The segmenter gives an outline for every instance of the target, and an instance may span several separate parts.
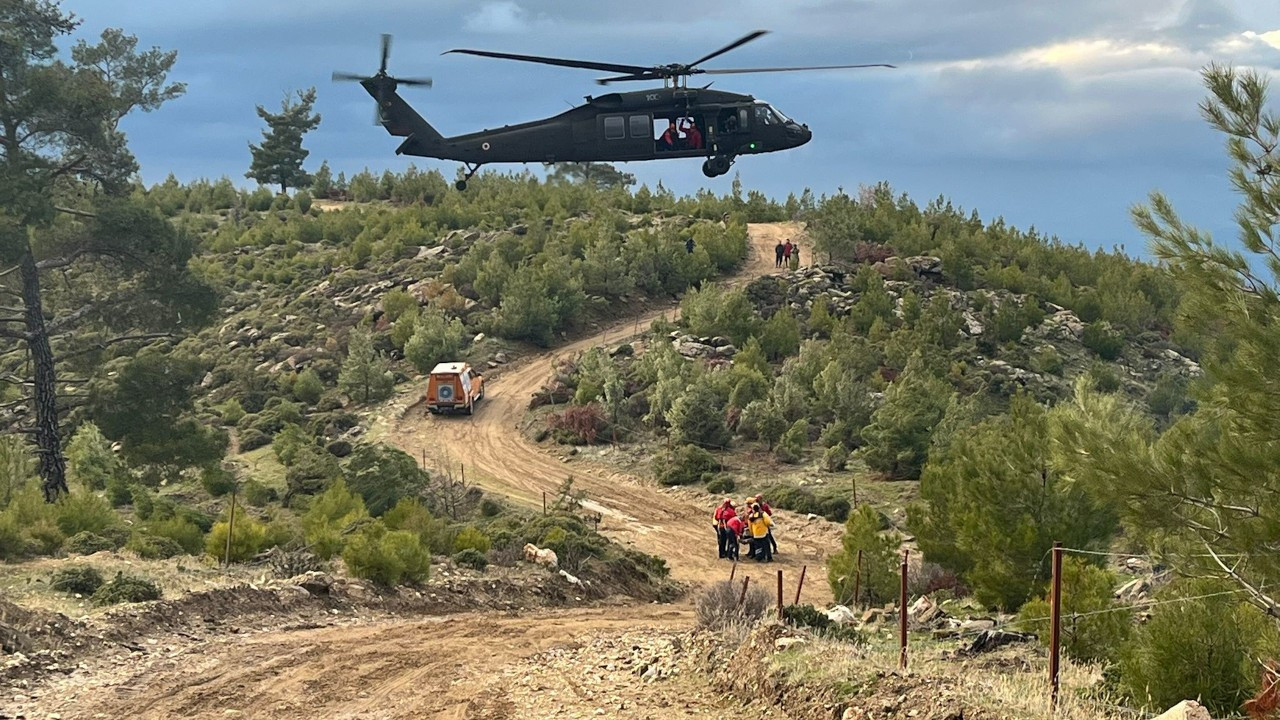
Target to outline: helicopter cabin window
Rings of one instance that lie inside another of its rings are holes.
[[[772,108],[767,105],[755,105],[755,117],[757,124],[767,126],[783,124],[781,120],[775,113]]]
[[[603,121],[604,123],[604,136],[606,140],[618,140],[625,139],[626,135],[626,127],[624,118],[621,116],[606,116]]]
[[[649,115],[633,115],[629,117],[630,135],[631,138],[645,138],[649,137],[651,130],[651,121]]]
[[[702,150],[705,146],[705,141],[702,117],[674,115],[654,118],[653,125],[656,147],[659,152],[663,152],[687,150]]]

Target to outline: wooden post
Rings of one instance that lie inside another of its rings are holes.
[[[784,614],[783,585],[783,572],[780,568],[777,572],[777,597],[778,615],[779,623],[783,621]]]
[[[465,464],[460,463],[461,482],[464,487],[466,483],[465,476]]]
[[[803,565],[797,588],[794,604],[799,605],[801,596],[801,593],[807,569],[807,565]]]
[[[229,511],[229,516],[228,529],[224,554],[224,566],[229,567],[230,562],[229,558],[234,530],[235,508],[236,495],[234,485],[231,494],[231,501]]]
[[[909,549],[904,551],[901,568],[899,614],[899,626],[900,656],[899,665],[900,669],[906,670],[908,666],[907,641],[908,616],[907,605],[907,582]]]
[[[543,514],[546,515],[547,513],[547,504],[546,493],[544,490],[542,493],[542,504]]]
[[[731,573],[729,579],[730,583],[733,581],[736,573],[736,568],[737,562],[735,561],[731,567]]]
[[[1061,607],[1062,559],[1063,548],[1061,542],[1055,542],[1052,551],[1051,612],[1050,646],[1049,669],[1051,692],[1051,712],[1056,711],[1059,690],[1060,639]]]
[[[859,507],[858,503],[857,490],[856,473],[851,473],[851,479],[853,502],[852,508],[855,512]]]
[[[747,592],[750,578],[750,576],[745,576],[741,593],[738,605],[739,609],[743,606]]]
[[[863,552],[860,548],[857,553],[857,564],[855,577],[854,600],[855,606],[861,608],[861,596],[860,596],[862,572],[862,564]]]

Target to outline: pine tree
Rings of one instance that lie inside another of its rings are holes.
[[[896,595],[899,538],[881,533],[881,522],[878,513],[865,503],[847,519],[842,540],[842,549],[828,561],[828,581],[836,601],[848,605],[861,604],[865,601],[875,605]],[[858,556],[860,550],[862,555],[862,576],[858,579]],[[854,597],[855,587],[859,595]]]
[[[268,130],[263,131],[263,140],[259,145],[249,144],[253,162],[246,176],[262,184],[280,185],[282,195],[290,187],[298,188],[310,186],[314,179],[301,167],[309,154],[302,146],[304,134],[318,126],[321,119],[319,114],[312,114],[317,92],[313,87],[305,91],[296,91],[296,102],[292,95],[286,95],[278,113],[269,112],[262,106],[257,106],[257,114],[268,124]]]
[[[926,458],[933,429],[939,422],[948,403],[951,392],[947,384],[930,373],[917,355],[908,363],[907,367],[887,391],[883,402],[871,416],[871,423],[861,431],[865,444],[861,454],[868,466],[894,479],[918,479]]]
[[[373,348],[371,332],[366,328],[358,328],[352,330],[348,343],[348,355],[339,373],[339,388],[356,402],[364,403],[382,400],[390,396],[394,383],[387,359]]]
[[[724,410],[725,401],[708,382],[698,382],[691,385],[685,393],[675,402],[667,415],[671,425],[672,439],[679,444],[693,444],[704,447],[715,448],[727,447],[730,439],[730,435],[725,421]]]

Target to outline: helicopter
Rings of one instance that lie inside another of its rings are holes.
[[[702,171],[709,179],[726,174],[738,156],[788,150],[805,144],[813,138],[811,130],[754,96],[688,85],[692,76],[896,67],[886,64],[710,69],[699,65],[768,34],[760,29],[690,63],[645,66],[598,62],[468,49],[453,49],[442,54],[461,54],[600,71],[613,75],[596,80],[601,85],[633,81],[661,81],[663,87],[585,97],[586,103],[549,118],[445,138],[397,93],[399,86],[432,86],[431,78],[397,78],[386,73],[392,36],[382,34],[380,70],[369,76],[334,71],[333,81],[357,81],[377,102],[376,121],[393,136],[405,138],[395,153],[462,162],[466,173],[455,184],[462,191],[481,166],[493,163],[631,161],[704,157]]]

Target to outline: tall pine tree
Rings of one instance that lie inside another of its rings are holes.
[[[287,94],[278,113],[269,112],[261,105],[257,106],[257,114],[268,124],[268,130],[263,131],[263,141],[257,145],[250,144],[252,162],[246,177],[253,179],[261,184],[280,185],[282,195],[290,187],[298,188],[312,185],[312,177],[301,167],[310,152],[301,146],[305,133],[317,127],[321,119],[320,115],[312,113],[317,91],[313,87],[305,91],[296,91],[296,100]]]

